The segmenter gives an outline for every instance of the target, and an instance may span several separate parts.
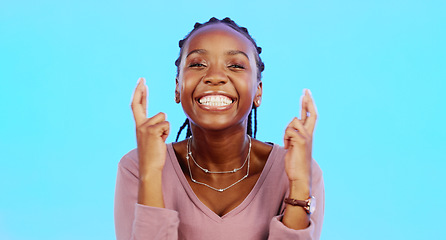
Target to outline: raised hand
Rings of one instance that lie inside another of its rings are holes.
[[[289,198],[300,200],[305,200],[312,195],[311,191],[312,171],[311,173],[312,150],[312,145],[313,133],[317,116],[316,108],[310,93],[309,90],[305,90],[301,99],[302,103],[301,120],[295,117],[286,128],[284,138],[284,146],[288,150],[285,156],[285,170],[290,182]],[[294,229],[305,229],[310,223],[310,217],[301,206],[293,207],[287,204],[282,221],[287,227]]]
[[[311,171],[312,149],[312,142],[314,129],[317,117],[317,111],[309,90],[306,89],[301,99],[302,102],[301,119],[295,117],[286,128],[284,138],[284,146],[288,151],[285,156],[285,169],[291,184],[299,183],[299,186],[307,186],[310,194],[311,192],[310,186],[311,182]]]
[[[140,78],[134,93],[131,105],[135,121],[138,153],[139,157],[140,173],[140,177],[145,177],[146,173],[151,170],[162,170],[164,166],[166,157],[166,147],[165,142],[168,136],[170,128],[169,124],[166,120],[166,115],[163,113],[159,113],[150,118],[147,118],[147,98],[148,92],[144,77]]]

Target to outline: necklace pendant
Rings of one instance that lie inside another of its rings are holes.
[[[225,190],[221,189],[218,189],[219,192],[223,192]]]
[[[237,172],[237,169],[233,169],[232,171],[233,173]]]
[[[205,173],[209,173],[209,170],[208,169],[204,169]]]

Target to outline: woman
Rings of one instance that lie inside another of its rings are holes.
[[[213,18],[204,24],[196,24],[193,31],[180,41],[180,55],[176,62],[177,70],[175,101],[181,103],[187,118],[188,136],[186,140],[168,144],[164,143],[171,129],[162,112],[146,119],[147,91],[144,79],[140,79],[133,96],[132,107],[136,125],[137,149],[131,151],[123,157],[119,165],[116,189],[115,208],[116,239],[319,239],[323,218],[324,190],[321,170],[311,156],[313,131],[316,121],[316,109],[309,91],[305,90],[302,100],[301,119],[294,118],[284,132],[284,147],[259,141],[251,137],[251,111],[261,105],[262,90],[261,73],[264,67],[259,55],[261,51],[246,29],[240,27],[228,18],[221,20]]]

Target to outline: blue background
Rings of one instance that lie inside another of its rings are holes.
[[[179,54],[178,41],[189,32],[196,21],[203,22],[214,16],[221,18],[229,16],[241,25],[246,27],[264,50],[261,55],[266,65],[263,80],[264,92],[263,103],[259,111],[258,139],[282,144],[283,130],[292,117],[299,114],[299,98],[303,88],[311,89],[318,108],[319,118],[314,141],[314,156],[324,171],[326,194],[325,217],[322,239],[445,239],[445,180],[446,92],[446,1],[381,0],[377,1],[226,1],[222,2],[190,1],[7,1],[0,1],[0,195],[0,239],[16,240],[35,239],[114,239],[113,205],[117,163],[123,155],[136,146],[133,120],[129,104],[138,77],[146,77],[149,88],[149,116],[161,111],[167,113],[172,129],[168,141],[172,141],[185,116],[180,106],[174,103],[175,60]]]

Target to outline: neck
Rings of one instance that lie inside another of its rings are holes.
[[[196,161],[202,166],[212,171],[227,171],[241,166],[246,159],[249,149],[249,138],[246,133],[246,129],[237,131],[204,131],[198,128],[192,127],[193,136],[191,140],[190,149]]]

